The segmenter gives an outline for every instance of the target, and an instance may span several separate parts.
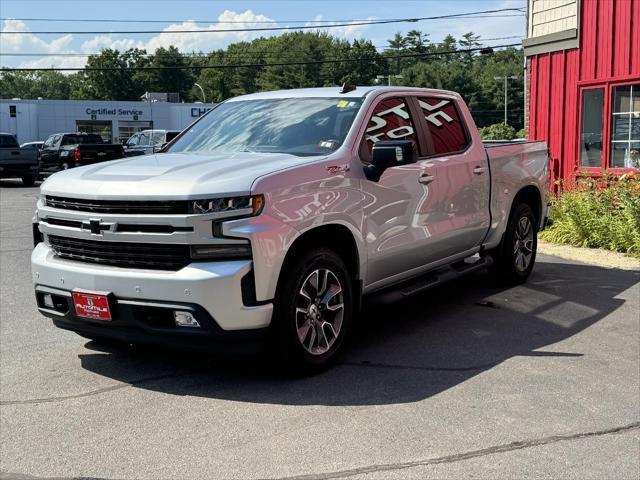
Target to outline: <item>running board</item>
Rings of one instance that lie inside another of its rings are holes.
[[[486,256],[471,262],[466,259],[454,263],[431,271],[426,274],[397,284],[367,295],[366,300],[366,304],[377,304],[392,303],[426,291],[432,288],[468,274],[488,267],[494,262],[490,256]]]

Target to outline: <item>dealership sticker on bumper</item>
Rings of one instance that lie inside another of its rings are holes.
[[[109,300],[107,295],[95,293],[73,291],[72,293],[76,315],[80,317],[106,321],[111,321],[112,319],[109,304]]]

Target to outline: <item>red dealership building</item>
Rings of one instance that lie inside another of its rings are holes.
[[[528,0],[527,38],[523,41],[526,60],[526,119],[529,139],[548,141],[554,178],[569,179],[582,172],[598,176],[603,170],[619,173],[640,168],[640,0]]]

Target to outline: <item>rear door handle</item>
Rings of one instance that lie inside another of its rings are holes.
[[[419,177],[419,183],[424,184],[426,184],[425,185],[430,183],[434,180],[434,176],[429,174],[423,174],[423,175]]]
[[[12,150],[11,155],[20,155],[20,151],[13,151]]]
[[[480,166],[476,166],[473,170],[473,173],[477,175],[481,175],[481,174],[485,173],[486,169],[486,168]]]

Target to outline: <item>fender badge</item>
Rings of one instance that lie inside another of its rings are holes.
[[[331,175],[335,175],[348,172],[350,170],[350,166],[348,165],[333,165],[331,166],[327,166],[326,169],[328,174]]]

